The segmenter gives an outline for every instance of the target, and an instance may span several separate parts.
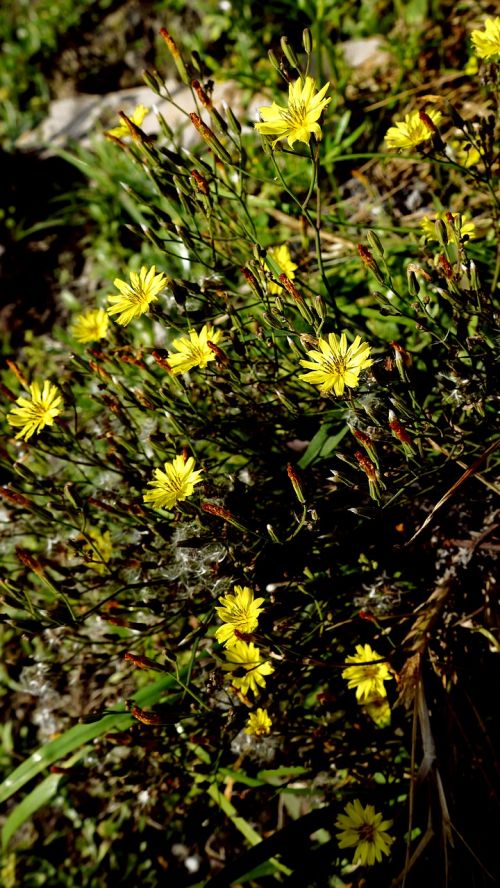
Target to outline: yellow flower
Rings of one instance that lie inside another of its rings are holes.
[[[404,121],[396,122],[395,126],[389,128],[385,136],[385,140],[389,148],[410,149],[414,148],[431,138],[432,132],[426,124],[420,119],[418,111],[414,111],[405,115]],[[437,126],[440,121],[442,116],[440,111],[433,109],[426,112],[433,123]]]
[[[269,716],[266,709],[258,708],[255,712],[250,713],[245,729],[245,733],[259,737],[270,733],[272,725],[272,721]]]
[[[475,53],[479,58],[487,59],[493,56],[500,54],[500,16],[493,18],[488,17],[485,21],[483,30],[473,30],[471,33],[471,40],[473,44]]]
[[[261,597],[254,599],[254,592],[248,587],[242,587],[237,585],[233,588],[235,593],[220,597],[221,606],[214,609],[224,624],[218,628],[215,634],[217,641],[227,647],[234,645],[238,640],[238,634],[246,635],[254,631],[258,624],[259,615],[263,609],[261,606],[265,599]]]
[[[337,833],[340,849],[355,847],[353,864],[372,865],[376,862],[381,862],[383,854],[390,855],[390,847],[394,839],[385,831],[392,826],[392,821],[382,821],[382,814],[376,813],[372,805],[362,806],[358,798],[345,806],[345,814],[339,814],[335,824],[341,831]]]
[[[33,382],[29,387],[31,400],[21,396],[16,401],[18,406],[13,408],[7,415],[7,421],[11,426],[21,428],[16,435],[16,439],[23,438],[27,441],[34,433],[38,434],[44,427],[53,425],[54,420],[61,412],[62,398],[59,393],[59,389],[48,381],[44,381],[42,390],[38,382]]]
[[[444,211],[438,213],[431,219],[425,215],[421,222],[421,228],[424,233],[426,240],[440,241],[436,232],[435,223],[438,219],[444,222],[446,227],[448,239],[453,242],[455,238],[454,228],[447,217],[447,213]],[[470,240],[477,237],[475,223],[467,220],[467,216],[463,215],[460,228],[460,237],[468,236]],[[459,214],[452,213],[453,220],[457,219]]]
[[[164,464],[165,471],[154,469],[154,479],[149,483],[152,489],[146,492],[143,497],[144,502],[151,503],[152,507],[158,509],[171,509],[178,503],[189,497],[194,492],[194,486],[200,482],[201,470],[194,471],[194,460],[191,456],[185,461],[183,455],[178,455],[170,462]]]
[[[307,360],[300,360],[302,367],[310,368],[310,372],[300,375],[298,378],[317,386],[322,394],[328,393],[333,389],[336,395],[343,396],[345,386],[353,388],[358,386],[360,370],[370,367],[373,362],[369,356],[371,347],[356,336],[352,344],[348,347],[345,333],[341,333],[340,341],[334,333],[330,333],[327,340],[319,338],[317,342],[319,349],[309,351]]]
[[[109,319],[106,313],[101,307],[97,309],[92,309],[78,315],[74,320],[71,326],[71,335],[79,342],[84,343],[91,342],[106,338],[109,323]]]
[[[112,294],[108,296],[108,301],[112,306],[106,310],[111,315],[115,314],[119,315],[116,319],[119,324],[126,326],[132,319],[137,318],[146,312],[151,302],[157,299],[159,292],[166,286],[168,278],[162,273],[156,274],[156,267],[152,266],[149,270],[143,265],[139,273],[130,272],[130,284],[118,279],[114,279],[114,286],[119,290],[119,294]]]
[[[298,266],[292,260],[289,248],[287,244],[277,246],[269,248],[267,253],[274,261],[279,268],[281,273],[286,274],[290,281],[296,277],[294,273]],[[268,293],[272,294],[278,294],[282,292],[282,287],[272,281],[267,284]]]
[[[136,106],[134,113],[128,117],[136,126],[141,127],[142,124],[150,109],[142,104]],[[113,136],[117,138],[121,138],[130,135],[130,130],[124,122],[118,126],[107,131],[107,135]]]
[[[173,347],[177,350],[177,354],[169,352],[168,363],[174,376],[184,373],[195,367],[205,368],[208,362],[215,360],[216,355],[210,348],[207,342],[218,343],[222,335],[221,331],[215,331],[211,325],[204,325],[199,334],[194,330],[189,330],[189,338],[185,336],[173,341]]]
[[[345,662],[360,664],[348,667],[342,671],[342,677],[348,681],[348,688],[356,688],[356,698],[361,703],[368,703],[372,697],[386,697],[384,681],[393,678],[386,662],[370,662],[376,660],[381,660],[380,655],[373,650],[368,644],[363,645],[359,644],[356,647],[356,654],[347,657]]]
[[[381,728],[388,727],[391,722],[391,711],[389,703],[386,696],[379,696],[375,697],[372,697],[365,701],[364,707],[366,712],[376,725]]]
[[[262,659],[261,652],[252,642],[248,643],[238,639],[233,646],[226,650],[227,662],[222,664],[223,670],[230,672],[232,684],[245,695],[251,690],[256,697],[260,692],[258,686],[265,687],[265,676],[269,675],[275,671],[268,661]]]
[[[112,556],[112,545],[110,532],[106,531],[102,534],[98,529],[92,528],[87,531],[87,537],[90,537],[92,542],[87,540],[82,550],[87,554],[86,560],[87,566],[103,576],[107,571],[107,564],[110,560]]]
[[[477,148],[468,142],[456,139],[449,142],[449,147],[452,153],[451,156],[457,163],[467,168],[475,167],[481,159],[481,155]]]
[[[272,143],[273,148],[280,139],[287,138],[290,148],[297,140],[308,144],[312,133],[319,141],[321,137],[321,129],[318,121],[324,109],[331,99],[324,96],[329,86],[329,82],[316,93],[315,79],[307,75],[304,82],[300,77],[295,83],[289,83],[289,91],[288,106],[284,108],[274,102],[270,107],[266,106],[259,108],[262,121],[255,124],[255,128],[263,135],[276,135],[277,137]]]

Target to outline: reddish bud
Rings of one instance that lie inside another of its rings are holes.
[[[167,360],[168,354],[165,350],[161,349],[162,350],[156,349],[152,351],[152,356],[156,362],[160,366],[167,371],[171,371],[172,369]]]
[[[454,274],[452,266],[447,258],[443,253],[438,258],[439,263],[445,275],[448,280],[453,280]]]
[[[355,457],[363,471],[364,471],[370,481],[377,481],[377,474],[376,467],[372,461],[364,454],[360,451],[355,451]]]
[[[195,181],[197,186],[198,190],[205,195],[209,195],[209,188],[207,179],[196,170],[192,170],[191,174]]]
[[[149,725],[156,725],[161,724],[161,717],[160,715],[149,710],[145,710],[140,708],[137,704],[133,704],[130,710],[130,714],[137,720],[144,724]]]

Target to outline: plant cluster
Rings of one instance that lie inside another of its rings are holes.
[[[123,885],[156,885],[165,872],[181,885],[414,885],[433,874],[486,887],[496,875],[494,812],[500,764],[494,748],[499,726],[484,677],[495,672],[500,646],[494,590],[495,517],[497,296],[500,271],[496,101],[500,66],[499,18],[485,18],[467,36],[477,70],[463,75],[464,104],[418,90],[373,139],[369,121],[354,123],[346,94],[322,72],[320,34],[305,27],[300,49],[284,36],[270,59],[285,91],[268,88],[255,120],[241,120],[230,106],[218,107],[198,55],[185,52],[165,27],[160,34],[193,103],[184,112],[190,145],[160,115],[161,135],[154,139],[143,128],[142,108],[102,134],[107,154],[96,148],[95,165],[112,151],[126,172],[121,187],[137,211],[134,235],[142,244],[62,327],[42,342],[30,342],[1,375],[5,438],[0,453],[3,622],[6,671],[32,733],[17,732],[15,764],[0,787],[0,798],[14,800],[3,826],[3,882],[55,885],[57,852],[44,810],[75,825],[64,838],[67,859],[83,867],[96,888],[120,873]],[[30,876],[30,816],[44,882]],[[157,70],[144,75],[153,92],[174,104]],[[477,780],[459,764],[465,758],[477,766]],[[482,104],[470,114],[470,95]]]

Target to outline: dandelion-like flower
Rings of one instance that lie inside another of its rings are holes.
[[[152,481],[148,482],[151,487],[143,496],[143,500],[156,509],[171,509],[178,503],[185,500],[193,493],[195,485],[200,482],[201,470],[194,470],[195,460],[190,456],[186,461],[182,455],[178,455],[170,462],[164,464],[164,471],[156,468],[153,473],[154,477]]]
[[[133,123],[140,128],[150,109],[142,104],[138,104],[129,118]],[[106,132],[109,135],[119,138],[125,137],[130,135],[130,131],[125,122],[124,122]]]
[[[209,348],[208,341],[216,345],[221,338],[222,334],[221,330],[215,331],[211,325],[204,325],[199,334],[194,330],[189,330],[189,337],[183,336],[173,341],[173,346],[178,353],[168,353],[168,363],[174,375],[179,375],[186,372],[195,367],[205,368],[208,362],[215,360],[216,356],[215,352]]]
[[[287,244],[283,244],[268,249],[267,254],[272,258],[279,268],[281,273],[285,273],[289,280],[296,278],[294,273],[298,266],[292,260],[289,248]],[[278,294],[282,292],[282,288],[272,280],[267,284],[268,294]]]
[[[356,336],[352,344],[348,348],[346,334],[342,333],[339,340],[335,333],[330,333],[327,340],[319,338],[317,342],[318,349],[309,350],[307,360],[301,360],[300,364],[304,367],[309,368],[310,372],[302,374],[298,378],[315,385],[319,386],[320,393],[327,394],[333,390],[338,397],[343,395],[345,386],[353,388],[358,386],[360,372],[370,366],[374,362],[370,357],[370,347],[367,342],[362,342],[360,337]]]
[[[254,631],[258,624],[259,615],[263,609],[261,606],[265,599],[261,597],[254,599],[253,589],[236,585],[233,593],[220,597],[221,606],[214,609],[224,624],[218,628],[215,634],[217,641],[227,647],[233,646],[239,640],[238,634],[246,635]]]
[[[390,847],[394,840],[386,831],[392,826],[392,821],[384,821],[382,813],[376,813],[373,805],[362,806],[358,798],[347,804],[344,809],[346,813],[338,815],[335,825],[341,830],[337,835],[340,849],[355,847],[353,864],[372,865],[376,862],[381,862],[383,854],[390,855]]]
[[[471,40],[474,47],[475,54],[480,58],[487,59],[500,54],[500,16],[493,18],[486,18],[483,30],[473,30],[471,33]]]
[[[256,697],[260,692],[259,687],[265,687],[265,676],[269,675],[275,671],[270,663],[262,658],[261,652],[252,642],[248,643],[238,639],[234,645],[226,650],[227,661],[221,665],[224,670],[230,672],[232,685],[245,695],[251,690]]]
[[[119,315],[116,319],[119,324],[126,326],[131,320],[139,317],[147,311],[151,302],[157,299],[159,293],[167,284],[167,277],[162,273],[156,274],[156,267],[152,266],[149,270],[144,265],[139,272],[130,272],[130,284],[118,279],[114,279],[114,286],[119,290],[119,294],[112,294],[107,297],[111,307],[107,308],[108,315]]]
[[[312,77],[307,76],[304,81],[301,77],[294,83],[289,83],[289,91],[288,106],[284,108],[275,102],[270,106],[265,106],[258,109],[263,121],[255,123],[255,128],[263,135],[278,136],[272,143],[273,148],[282,139],[287,138],[289,146],[293,147],[294,141],[300,141],[308,144],[312,134],[317,140],[321,140],[321,128],[318,121],[324,109],[332,98],[324,98],[329,86],[327,82],[317,93],[315,81]]]
[[[342,672],[342,677],[348,681],[348,688],[356,688],[356,698],[361,703],[369,702],[372,697],[386,697],[384,682],[392,678],[387,662],[370,662],[382,659],[368,644],[358,644],[356,648],[356,653],[347,657],[345,662],[357,664],[346,668]]]
[[[109,319],[107,313],[101,308],[96,309],[91,309],[76,316],[71,326],[70,330],[71,334],[78,342],[85,343],[91,342],[106,338],[109,324]]]
[[[421,222],[421,228],[427,240],[439,241],[436,230],[435,223],[438,219],[444,222],[449,240],[453,241],[455,237],[454,227],[450,222],[447,212],[438,212],[432,219],[425,215]],[[477,238],[475,222],[471,221],[464,215],[461,219],[460,234],[461,239],[466,236],[470,239]],[[459,214],[453,212],[451,215],[454,221],[458,218]]]
[[[38,434],[44,427],[53,425],[55,417],[62,413],[62,398],[57,387],[48,381],[44,381],[42,389],[38,382],[33,382],[29,387],[31,400],[22,396],[17,399],[16,405],[7,415],[7,421],[11,426],[21,429],[16,435],[16,439],[23,438],[27,440],[34,434]]]
[[[255,712],[251,712],[250,714],[244,730],[246,734],[253,735],[260,737],[270,733],[272,725],[272,721],[265,709],[257,708]]]
[[[411,149],[415,148],[432,137],[433,133],[429,127],[420,117],[418,111],[414,111],[405,115],[404,121],[396,122],[395,126],[390,127],[386,133],[385,140],[389,148],[396,149]],[[435,109],[431,109],[426,113],[434,125],[438,125],[442,117],[441,112]]]
[[[110,560],[112,556],[112,544],[109,530],[102,533],[96,528],[90,528],[87,532],[87,536],[90,537],[91,543],[88,539],[82,549],[86,554],[86,560],[87,566],[102,576],[107,572],[107,564]]]

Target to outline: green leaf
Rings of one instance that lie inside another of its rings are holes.
[[[323,425],[314,436],[305,452],[297,464],[300,468],[304,469],[313,462],[318,460],[327,458],[336,448],[348,431],[346,425],[336,434],[330,434],[334,427],[327,425]]]
[[[76,749],[109,732],[126,730],[133,722],[133,717],[123,710],[123,714],[119,712],[105,716],[98,721],[88,724],[79,724],[71,728],[58,738],[42,746],[9,775],[0,785],[0,804],[13,795],[38,774],[53,763],[66,757]],[[141,707],[150,706],[157,702],[165,690],[172,689],[177,683],[175,676],[169,674],[135,694],[132,699]]]
[[[272,783],[276,781],[281,782],[282,778],[287,779],[304,775],[304,774],[309,773],[308,769],[301,766],[282,766],[275,769],[262,770],[258,772],[257,777],[269,783]]]
[[[59,784],[64,774],[51,774],[36,786],[34,790],[27,795],[14,809],[7,818],[2,829],[2,849],[5,851],[11,838],[18,829],[32,816],[41,808],[47,804],[56,795]]]

